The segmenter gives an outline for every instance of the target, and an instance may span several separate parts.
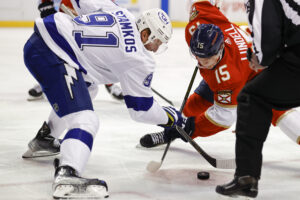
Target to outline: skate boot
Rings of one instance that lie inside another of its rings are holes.
[[[77,172],[72,167],[68,166],[61,166],[56,168],[55,174],[55,178],[52,186],[53,190],[53,198],[58,199],[99,199],[108,197],[108,188],[106,182],[98,179],[89,179],[83,178],[78,176]]]
[[[179,133],[175,127],[172,128],[164,129],[164,131],[153,133],[147,134],[143,136],[140,140],[140,145],[143,147],[147,148],[151,148],[156,147],[161,145],[166,144],[170,141],[172,141],[178,138],[180,138],[185,142],[187,142],[187,140]],[[184,129],[187,134],[188,134],[191,138],[193,134],[195,129],[194,117],[189,117],[185,122]]]
[[[109,84],[105,85],[105,86],[107,90],[115,99],[119,100],[123,100],[124,98],[124,96],[123,96],[121,88],[118,85],[114,84]]]
[[[36,85],[28,91],[28,96],[27,100],[29,101],[33,101],[43,99],[43,93],[41,88],[40,85],[36,84],[38,85]]]
[[[258,195],[258,179],[251,176],[235,176],[233,180],[230,183],[222,185],[218,185],[216,188],[216,192],[220,194],[232,197],[240,196],[244,196],[254,198]]]
[[[56,155],[60,153],[60,141],[50,135],[50,129],[47,123],[45,121],[42,126],[38,132],[35,138],[30,141],[28,145],[29,149],[21,156],[24,158],[31,158],[40,157],[51,156]]]
[[[156,147],[161,145],[166,144],[171,140],[171,137],[167,136],[169,135],[164,132],[166,131],[160,131],[162,132],[157,132],[144,135],[140,140],[140,145],[143,147],[147,148],[151,148]],[[174,137],[173,140],[175,139]]]

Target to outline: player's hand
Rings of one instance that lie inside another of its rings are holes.
[[[186,119],[182,125],[181,128],[183,128],[186,133],[187,133],[191,138],[195,130],[195,117],[190,117]],[[169,138],[169,140],[173,140],[177,138],[181,138],[184,142],[188,142],[187,141],[177,130],[176,127],[172,127],[174,128],[169,128],[164,130],[165,132],[165,136]]]
[[[53,14],[57,12],[56,11],[54,7],[54,3],[50,0],[45,0],[44,2],[43,0],[41,4],[39,4],[38,9],[39,9],[41,18],[43,18]]]
[[[267,68],[267,66],[264,66],[260,65],[257,57],[256,54],[254,54],[250,48],[247,51],[247,57],[249,61],[249,67],[253,70],[257,72],[260,70]]]
[[[168,117],[168,123],[166,124],[161,124],[158,126],[162,126],[164,128],[171,128],[175,126],[176,125],[180,126],[181,128],[185,120],[180,112],[175,109],[175,108],[171,106],[165,107],[163,106],[162,108],[164,109]]]
[[[251,60],[249,64],[249,67],[253,70],[257,72],[258,71],[266,68],[268,67],[260,65],[257,57],[255,54],[253,54]]]

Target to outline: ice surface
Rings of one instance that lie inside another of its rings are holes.
[[[124,104],[111,98],[102,85],[93,106],[100,119],[100,129],[94,143],[92,155],[83,176],[92,178],[97,177],[107,181],[110,194],[109,200],[141,200],[145,199],[158,200],[178,200],[221,199],[215,192],[215,185],[226,183],[233,178],[233,170],[217,170],[210,166],[189,144],[178,140],[172,143],[169,151],[159,171],[153,174],[146,170],[147,165],[151,160],[160,162],[164,149],[144,150],[136,147],[140,137],[146,133],[161,130],[159,127],[137,123],[131,120]],[[52,199],[51,187],[53,179],[54,170],[52,164],[54,158],[47,158],[32,160],[22,160],[21,155],[27,150],[27,144],[47,118],[51,108],[46,101],[30,102],[26,101],[28,89],[33,86],[35,82],[23,63],[23,46],[32,32],[32,28],[1,28],[0,33],[0,153],[0,200],[43,200]],[[285,199],[294,200],[299,199],[300,193],[300,148],[283,134],[278,128],[272,128],[264,148],[264,164],[259,189],[259,195],[257,199],[266,200],[281,200]],[[196,63],[190,56],[184,40],[184,29],[175,29],[167,51],[163,54],[156,56],[157,68],[152,85],[156,90],[175,103],[176,107],[179,108],[194,69]],[[196,139],[200,146],[210,154],[218,158],[233,158],[235,137],[231,129],[208,138]],[[197,180],[197,171],[209,171],[211,179],[207,180]],[[195,81],[194,88],[201,79],[198,73]],[[163,100],[155,96],[158,102],[167,105]]]

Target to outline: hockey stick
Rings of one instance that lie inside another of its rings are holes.
[[[151,88],[152,91],[164,100],[171,105],[173,106],[175,105],[171,102],[173,101],[171,101],[166,98],[153,88]]]
[[[150,161],[148,164],[146,169],[150,172],[154,173],[155,172],[160,168],[164,160],[168,150],[172,141],[171,139],[167,144],[160,162],[154,161]],[[187,90],[184,98],[180,108],[180,112],[182,113],[184,107],[189,95],[191,89],[195,78],[198,70],[198,69],[197,65],[195,68],[191,79]]]
[[[198,152],[199,153],[204,157],[206,161],[212,165],[213,167],[221,169],[235,169],[236,165],[235,163],[235,159],[220,160],[212,157],[205,152],[188,134],[180,127],[176,125],[176,128],[179,133],[195,148]]]
[[[69,8],[62,3],[61,2],[60,8],[63,12],[67,14],[73,18],[75,18],[76,17],[70,9],[71,8]]]

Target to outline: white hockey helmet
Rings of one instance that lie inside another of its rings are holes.
[[[155,9],[150,9],[143,12],[140,17],[138,17],[137,21],[136,21],[139,32],[142,32],[144,29],[149,28],[151,32],[151,33],[148,39],[145,44],[147,44],[151,42],[156,39],[158,39],[162,42],[167,44],[170,39],[173,31],[172,29],[172,25],[169,16],[162,10],[158,8],[153,8]]]

